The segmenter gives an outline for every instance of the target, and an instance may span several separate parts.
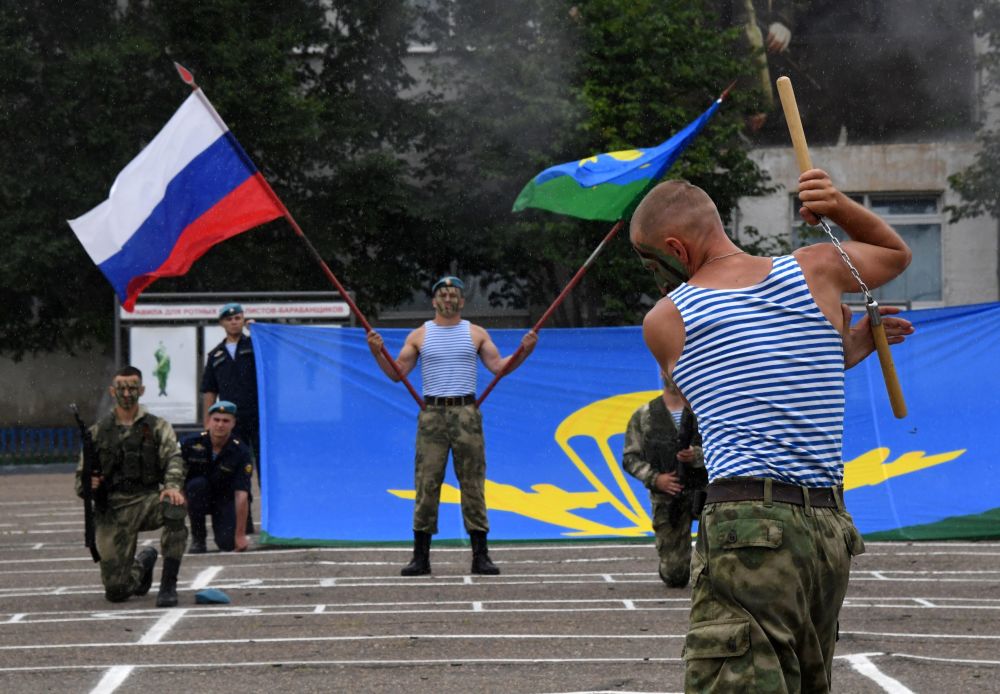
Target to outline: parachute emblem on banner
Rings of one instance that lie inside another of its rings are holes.
[[[588,491],[569,491],[549,483],[532,484],[529,491],[487,479],[485,489],[487,506],[490,511],[505,511],[567,529],[562,535],[573,537],[595,537],[599,536],[642,537],[652,533],[647,499],[636,496],[611,445],[613,437],[624,435],[630,416],[640,406],[657,396],[660,391],[640,391],[598,400],[570,414],[557,426],[554,435],[556,441],[590,487]],[[929,455],[922,451],[908,451],[889,463],[890,449],[884,447],[873,449],[845,463],[845,491],[880,484],[891,478],[912,473],[955,460],[965,453],[964,449]],[[596,510],[604,505],[621,515],[622,523],[614,525],[589,518],[582,511]],[[451,484],[443,484],[440,502],[448,504],[460,504],[460,490]],[[389,489],[388,493],[403,499],[415,499],[415,490]]]

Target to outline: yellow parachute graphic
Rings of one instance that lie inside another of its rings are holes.
[[[660,391],[641,391],[619,395],[592,403],[570,414],[556,428],[554,438],[574,466],[591,487],[590,491],[570,492],[548,483],[532,484],[528,492],[512,485],[486,480],[485,491],[489,510],[506,511],[565,529],[562,534],[573,537],[615,536],[624,537],[642,537],[652,532],[647,499],[637,499],[619,462],[611,450],[610,441],[614,436],[624,434],[631,415],[643,404],[659,395]],[[889,463],[890,451],[882,446],[845,463],[845,490],[880,484],[890,479],[954,460],[964,453],[965,449],[930,455],[922,451],[909,451]],[[620,514],[622,523],[614,525],[598,522],[573,512],[594,509],[606,503]],[[460,504],[460,489],[444,483],[441,493],[441,503]],[[590,453],[595,442],[600,455],[600,459],[585,459],[573,445],[573,440],[588,439],[585,449]],[[389,489],[389,493],[400,498],[414,500],[415,490]],[[609,488],[596,473],[605,467],[613,483]]]

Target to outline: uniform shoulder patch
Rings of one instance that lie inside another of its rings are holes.
[[[247,464],[245,467],[245,473],[249,475],[252,473],[252,469],[253,469],[251,464]]]
[[[195,443],[190,447],[194,450],[204,450],[205,446],[199,442],[200,443]]]

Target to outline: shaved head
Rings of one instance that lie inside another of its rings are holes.
[[[632,217],[630,227],[630,237],[633,244],[640,243],[649,246],[658,246],[666,237],[673,236],[689,241],[707,240],[715,231],[725,234],[718,211],[714,203],[705,191],[683,180],[674,180],[658,184],[643,198]]]

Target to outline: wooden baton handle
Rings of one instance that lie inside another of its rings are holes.
[[[800,172],[804,172],[813,168],[791,80],[785,75],[777,79],[776,84]],[[907,409],[881,320],[874,316],[870,316],[871,329],[892,410],[896,418],[905,418]],[[876,305],[874,313],[878,313]]]

